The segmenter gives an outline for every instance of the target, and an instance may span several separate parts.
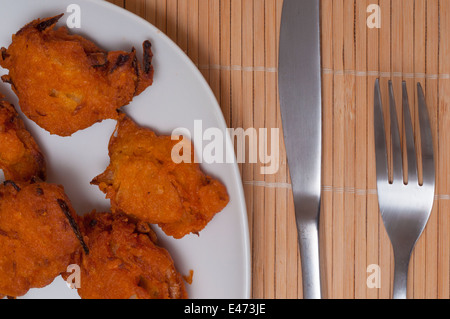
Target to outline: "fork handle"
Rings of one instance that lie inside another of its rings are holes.
[[[393,299],[407,299],[407,283],[408,269],[411,256],[411,253],[405,254],[394,253],[395,264],[394,273],[393,297]]]

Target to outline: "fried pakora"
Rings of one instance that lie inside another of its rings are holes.
[[[46,165],[44,157],[38,145],[32,136],[26,128],[22,120],[19,116],[13,105],[3,100],[0,94],[0,169],[2,169],[6,180],[23,181],[28,181],[37,176],[41,180],[46,180]]]
[[[81,271],[79,295],[84,299],[184,299],[188,297],[182,277],[175,268],[173,260],[167,250],[156,245],[156,236],[148,224],[136,222],[121,214],[101,213],[93,212],[84,216],[82,226],[90,251],[89,255],[81,254],[80,267]]]
[[[88,253],[87,247],[79,243],[84,243],[77,222],[78,218],[73,209],[69,200],[66,195],[62,186],[47,183],[19,182],[5,181],[0,187],[0,294],[15,297],[25,295],[30,288],[39,288],[50,284],[60,273],[65,272],[75,253],[83,246]]]
[[[53,134],[64,136],[69,136],[78,131],[89,127],[96,123],[106,119],[117,119],[118,115],[116,110],[130,103],[133,98],[143,92],[153,81],[153,73],[151,44],[148,40],[143,43],[143,66],[138,62],[135,48],[131,52],[119,51],[108,52],[99,48],[92,42],[78,35],[69,34],[67,27],[54,28],[62,14],[51,18],[38,19],[26,25],[12,37],[12,42],[8,49],[1,48],[0,65],[9,70],[9,74],[2,77],[3,81],[11,84],[13,90],[18,97],[22,112],[41,127]]]
[[[92,184],[97,185],[111,202],[112,212],[121,212],[152,224],[158,224],[165,233],[176,238],[181,238],[190,233],[198,233],[209,223],[212,218],[226,206],[229,200],[228,194],[224,185],[218,181],[206,175],[202,172],[198,163],[188,162],[175,163],[172,159],[172,150],[178,141],[172,140],[170,136],[158,136],[151,130],[137,126],[130,118],[121,113],[116,129],[110,140],[109,147],[110,163],[105,172],[93,179]]]

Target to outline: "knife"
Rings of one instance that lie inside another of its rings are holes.
[[[319,224],[321,189],[322,126],[321,71],[320,42],[320,0],[284,0],[280,33],[279,64],[279,88],[281,111],[286,150],[292,185],[301,262],[304,299],[318,299],[322,298],[320,277],[319,244]]]

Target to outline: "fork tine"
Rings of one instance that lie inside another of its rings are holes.
[[[388,182],[387,150],[386,144],[386,140],[384,120],[383,115],[381,95],[379,83],[379,79],[376,79],[375,83],[374,94],[374,126],[375,146],[376,164],[377,180],[384,182]]]
[[[404,118],[405,133],[406,141],[407,152],[408,174],[408,183],[418,183],[417,165],[413,130],[409,103],[406,82],[402,82],[402,95]]]
[[[420,83],[418,83],[418,94],[419,116],[420,127],[421,137],[422,159],[423,167],[423,180],[424,184],[435,185],[435,169],[432,134],[429,116],[422,87]]]
[[[393,169],[393,177],[394,181],[403,181],[402,158],[402,152],[401,150],[400,139],[398,121],[395,101],[393,88],[392,81],[389,81],[389,90],[390,110],[391,120],[390,118],[391,125],[392,147]]]

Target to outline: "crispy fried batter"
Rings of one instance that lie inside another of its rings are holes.
[[[55,29],[55,25],[62,15],[55,17],[32,21],[15,34],[9,49],[1,48],[0,65],[9,70],[9,74],[2,77],[4,82],[10,83],[19,100],[20,108],[26,116],[51,133],[63,136],[68,136],[105,119],[116,119],[118,115],[116,110],[127,104],[152,84],[153,79],[152,54],[150,41],[145,41],[143,45],[144,56],[143,67],[137,60],[135,48],[130,52],[119,51],[107,52],[99,48],[93,43],[80,36],[69,34],[66,27]]]
[[[155,235],[149,227],[139,227],[138,223],[131,221],[128,217],[118,214],[92,212],[84,217],[82,227],[90,249],[90,255],[81,254],[81,286],[78,290],[79,295],[84,299],[184,299],[188,297],[181,275],[176,270],[171,256],[164,248],[158,247],[155,243]]]
[[[51,283],[56,276],[65,271],[76,251],[80,249],[80,242],[71,226],[78,218],[65,194],[62,186],[44,183],[15,183],[7,180],[0,188],[0,294],[17,297],[26,294],[29,289],[43,287]],[[66,216],[58,202],[64,202],[70,215]]]
[[[2,169],[7,180],[22,181],[30,181],[33,177],[37,177],[42,180],[46,180],[46,165],[44,157],[39,147],[31,134],[27,131],[23,122],[20,118],[13,105],[3,100],[0,94],[0,169]]]
[[[109,146],[110,163],[105,172],[95,178],[91,183],[97,185],[106,195],[110,199],[113,212],[122,212],[153,224],[158,224],[165,233],[176,238],[181,238],[190,233],[197,233],[203,229],[211,219],[227,205],[229,199],[225,186],[218,181],[204,174],[197,163],[174,163],[171,156],[172,148],[179,142],[172,140],[170,136],[158,136],[149,129],[139,127],[129,118],[122,114],[117,126],[116,131],[111,138]]]

